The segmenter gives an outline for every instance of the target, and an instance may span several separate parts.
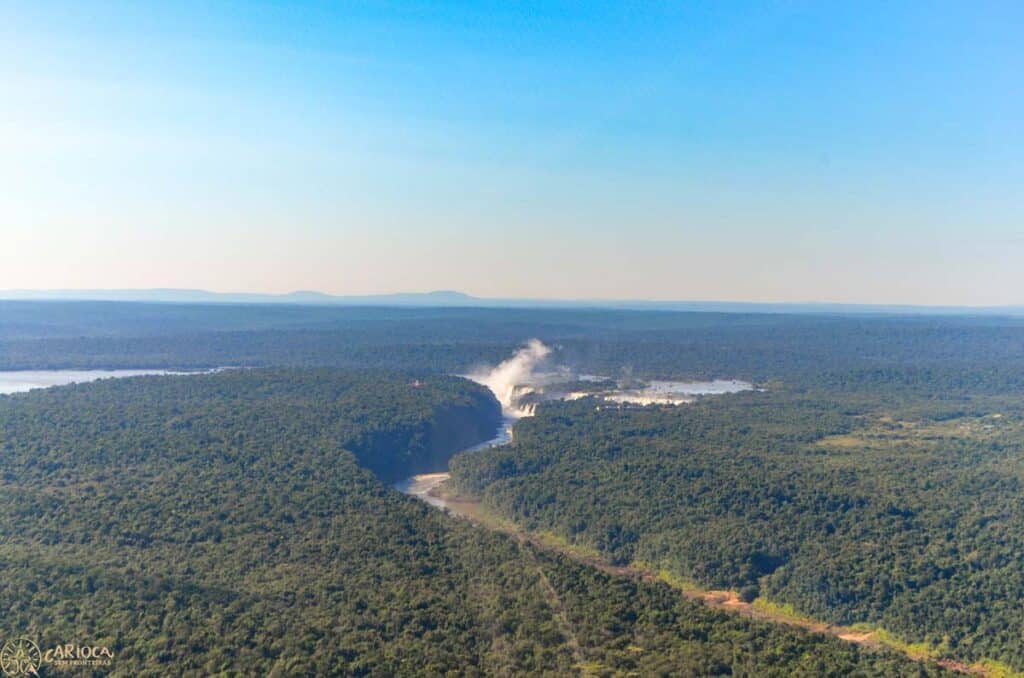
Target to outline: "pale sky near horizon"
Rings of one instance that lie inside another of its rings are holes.
[[[996,305],[1024,303],[1024,4],[1017,2],[351,2],[31,2],[0,2],[0,289],[189,287],[223,291],[284,292],[305,288],[343,295],[450,289],[491,297],[687,299]]]

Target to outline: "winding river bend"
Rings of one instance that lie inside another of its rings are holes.
[[[394,485],[396,490],[419,499],[437,508],[442,509],[450,508],[449,503],[446,499],[431,493],[439,486],[450,478],[450,473],[446,471],[413,475],[400,481]],[[457,454],[474,452],[507,444],[512,441],[512,429],[517,417],[504,416],[494,437],[485,441],[459,451]]]

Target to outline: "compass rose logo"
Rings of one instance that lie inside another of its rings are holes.
[[[38,647],[33,641],[25,638],[19,638],[18,640],[5,643],[0,651],[0,668],[5,676],[39,676],[38,670],[42,662],[42,656]]]

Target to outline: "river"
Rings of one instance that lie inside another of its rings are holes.
[[[187,372],[159,369],[112,369],[110,370],[44,370],[0,371],[0,395],[26,392],[31,390],[75,383],[84,383],[103,379],[150,375],[195,374],[208,371],[193,371]]]
[[[714,396],[734,393],[754,389],[751,383],[738,380],[716,380],[703,382],[683,381],[649,381],[640,388],[632,389],[618,389],[610,392],[567,394],[564,399],[574,400],[578,396],[587,397],[596,396],[607,401],[620,404],[651,405],[681,405],[693,402],[696,396]],[[433,491],[450,478],[450,473],[445,470],[411,476],[395,483],[394,488],[403,493],[424,501],[434,507],[448,509],[452,508],[451,503]],[[469,453],[507,444],[512,441],[512,431],[514,423],[524,416],[532,416],[532,407],[527,411],[508,400],[517,392],[513,387],[502,393],[506,399],[500,398],[505,414],[497,433],[493,438],[455,453]],[[582,381],[605,380],[605,376],[583,375]],[[468,377],[479,383],[480,378]]]
[[[450,478],[450,473],[445,471],[413,475],[394,484],[395,489],[403,493],[417,498],[437,508],[449,508],[449,503],[443,498],[430,493]],[[518,418],[506,416],[502,421],[494,437],[483,442],[462,450],[456,453],[469,453],[507,444],[512,441],[513,425]]]

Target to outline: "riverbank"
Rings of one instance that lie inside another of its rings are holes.
[[[623,566],[610,564],[596,551],[572,544],[554,534],[528,532],[513,522],[486,509],[478,499],[454,494],[447,489],[444,478],[423,493],[423,500],[446,511],[455,518],[465,520],[481,528],[506,534],[524,545],[556,552],[612,575],[652,582],[660,581],[679,591],[689,599],[699,601],[710,607],[757,620],[797,627],[813,633],[822,633],[875,650],[885,649],[901,653],[914,660],[934,664],[959,673],[997,678],[1020,678],[1021,674],[995,662],[968,663],[936,656],[930,648],[908,644],[882,629],[873,629],[862,625],[848,626],[835,625],[801,615],[787,605],[780,605],[763,598],[744,601],[737,590],[710,590],[646,563],[636,562]]]
[[[415,474],[402,479],[392,485],[395,489],[404,494],[418,498],[435,507],[443,509],[447,507],[448,500],[443,496],[435,493],[436,489],[450,478],[449,471],[437,471]],[[516,418],[505,416],[501,420],[493,437],[459,451],[459,453],[470,453],[510,443],[512,439],[513,426]]]

